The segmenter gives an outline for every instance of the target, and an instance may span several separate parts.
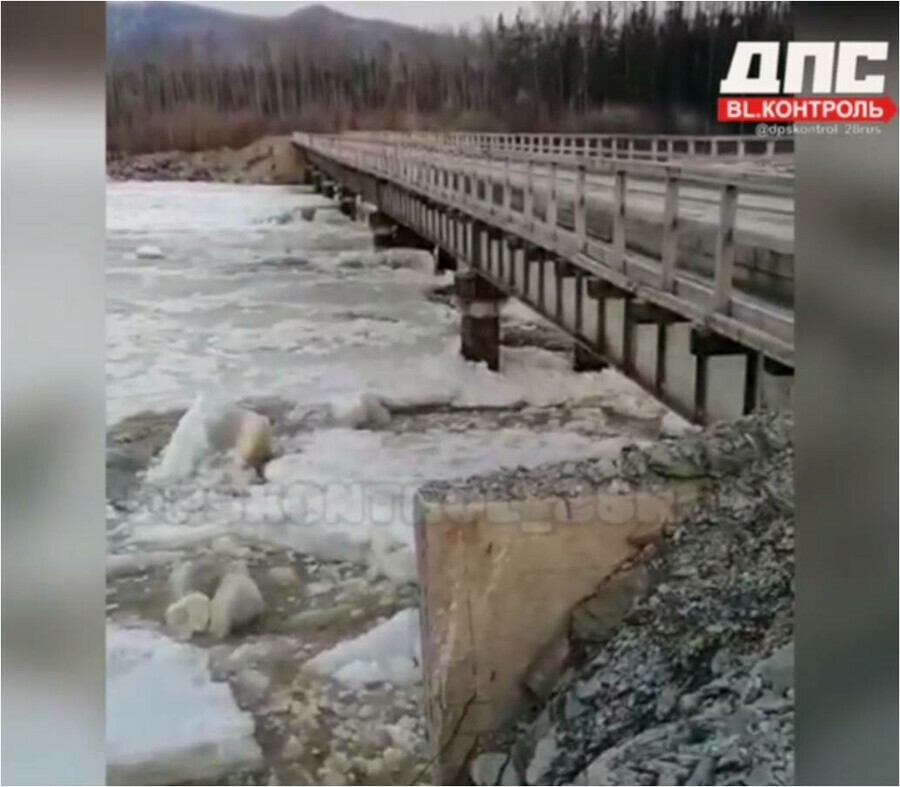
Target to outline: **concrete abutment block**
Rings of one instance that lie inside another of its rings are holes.
[[[500,731],[533,700],[533,692],[545,692],[566,660],[570,617],[573,609],[662,530],[697,493],[698,485],[682,483],[650,489],[621,492],[615,484],[577,498],[547,497],[510,500],[478,500],[461,503],[418,501],[415,532],[422,600],[422,628],[426,713],[430,744],[435,755],[435,783],[456,784],[478,739]]]

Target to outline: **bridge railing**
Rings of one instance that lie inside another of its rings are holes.
[[[438,132],[351,132],[347,138],[389,140],[430,147],[489,155],[512,153],[538,154],[553,156],[658,161],[669,161],[678,159],[743,160],[784,159],[794,155],[793,139],[762,138],[751,135],[728,135],[708,136],[686,135],[530,133]]]
[[[556,167],[560,176],[570,175],[582,167],[587,176],[605,176],[618,171],[647,180],[663,181],[674,175],[691,184],[719,187],[727,181],[747,192],[793,198],[795,180],[793,174],[773,171],[758,171],[753,169],[717,168],[712,162],[687,160],[673,162],[649,160],[608,159],[581,155],[562,155],[540,152],[530,154],[523,151],[510,150],[489,156],[492,165],[525,168]],[[421,146],[407,144],[407,135],[403,134],[360,132],[350,135],[320,135],[296,134],[295,138],[313,141],[318,145],[349,151],[361,161],[377,161],[387,157],[416,158],[433,162],[444,162],[451,167],[453,159],[463,160],[479,156],[478,152],[437,145]]]
[[[379,143],[371,138],[296,134],[296,143],[341,164],[395,184],[451,209],[481,219],[554,252],[625,290],[642,293],[653,302],[683,314],[699,324],[705,324],[784,363],[793,366],[793,316],[789,312],[734,291],[737,213],[740,192],[785,197],[793,195],[793,176],[757,176],[670,164],[589,158],[548,163],[505,158],[500,166],[487,166],[479,157],[432,151],[383,138]],[[678,269],[679,239],[683,221],[681,198],[686,189],[697,186],[717,193],[718,215],[711,281],[683,275]],[[630,249],[626,238],[627,196],[631,179],[644,181],[649,176],[663,181],[660,255],[655,260]],[[601,175],[612,180],[611,229],[603,239],[588,231],[587,196],[589,177]],[[575,215],[569,228],[560,224],[560,205],[565,201]],[[536,209],[537,188],[546,201],[540,214]],[[514,206],[514,191],[520,195]]]

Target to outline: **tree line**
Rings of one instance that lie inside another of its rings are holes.
[[[533,14],[502,15],[476,32],[462,30],[436,37],[434,46],[411,48],[386,39],[364,51],[342,47],[339,40],[319,41],[315,47],[290,46],[290,40],[260,41],[238,59],[208,35],[203,40],[186,39],[152,57],[117,57],[107,67],[107,131],[110,150],[131,152],[169,148],[194,149],[224,145],[240,146],[263,134],[298,129],[321,131],[366,128],[542,131],[705,132],[734,130],[715,128],[715,101],[737,40],[792,40],[793,34],[789,3],[758,2],[684,3],[597,3],[575,4],[541,4]]]

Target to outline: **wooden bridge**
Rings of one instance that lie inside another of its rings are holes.
[[[371,221],[379,243],[437,248],[440,266],[455,269],[462,314],[462,353],[499,368],[499,304],[507,295],[518,298],[573,336],[577,368],[597,368],[611,363],[681,413],[699,421],[733,417],[761,406],[784,406],[794,370],[792,144],[748,137],[635,137],[551,134],[436,134],[360,133],[336,136],[297,134],[292,138],[312,168],[319,189],[349,205],[361,200],[376,206]]]

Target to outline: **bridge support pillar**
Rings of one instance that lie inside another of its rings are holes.
[[[393,248],[401,248],[424,249],[430,251],[434,251],[434,245],[410,228],[400,224],[394,224],[384,214],[376,213],[370,217],[370,226],[374,231],[374,244],[376,249]],[[373,221],[374,216],[380,217]]]
[[[457,267],[457,261],[454,255],[439,246],[437,250],[435,262],[435,273],[438,274],[450,270],[456,271]]]
[[[597,354],[590,351],[581,344],[576,343],[573,348],[573,368],[575,372],[598,371],[605,369],[608,365],[607,361]]]
[[[338,198],[339,202],[338,206],[341,213],[355,221],[357,217],[358,197],[351,192],[342,189]]]
[[[761,362],[760,389],[761,406],[763,409],[778,411],[791,409],[792,402],[794,371],[789,367],[785,366],[770,358],[766,357]]]
[[[485,362],[491,371],[500,371],[500,306],[505,297],[504,293],[488,281],[473,271],[456,274],[455,287],[462,315],[461,324],[461,353],[468,361]]]

